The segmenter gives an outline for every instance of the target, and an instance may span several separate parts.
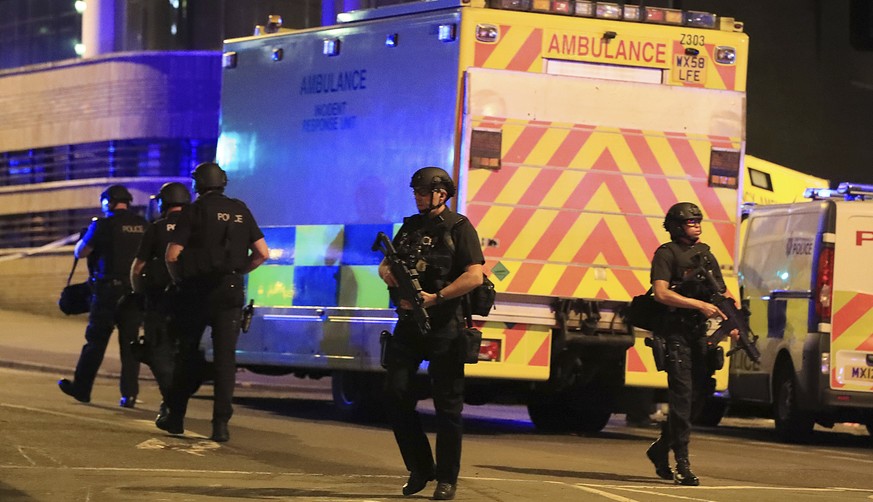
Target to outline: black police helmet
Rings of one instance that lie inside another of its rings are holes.
[[[449,174],[443,169],[436,167],[424,167],[415,172],[412,176],[409,187],[416,189],[430,189],[432,190],[441,188],[446,190],[448,199],[455,195],[455,186]]]
[[[217,164],[213,162],[205,162],[196,166],[192,173],[192,177],[194,181],[194,189],[199,194],[212,189],[223,189],[227,184],[227,176],[225,171]]]
[[[686,220],[693,219],[703,219],[703,214],[698,206],[689,202],[682,202],[672,205],[667,212],[662,226],[670,233],[672,239],[676,239],[685,235],[683,226]]]
[[[114,204],[120,202],[128,203],[132,202],[133,198],[132,194],[128,190],[127,188],[122,185],[112,185],[102,192],[100,196],[100,201],[108,200],[109,204]]]
[[[177,182],[170,182],[162,185],[156,198],[160,202],[164,208],[175,206],[181,206],[190,203],[191,197],[189,190],[184,184]]]

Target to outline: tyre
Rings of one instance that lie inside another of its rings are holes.
[[[814,424],[814,419],[809,413],[799,409],[797,397],[797,382],[793,370],[789,367],[783,367],[777,372],[775,382],[774,391],[773,415],[777,433],[782,440],[788,442],[805,442],[810,438]]]
[[[611,411],[598,408],[586,408],[579,411],[575,417],[576,422],[574,429],[581,433],[596,433],[601,431],[607,424],[611,416]]]
[[[571,424],[567,412],[567,407],[559,394],[535,393],[529,400],[527,407],[531,421],[538,430],[545,432],[558,433],[569,432],[571,429]]]
[[[353,421],[377,421],[384,418],[383,375],[374,373],[341,371],[336,371],[331,374],[331,386],[334,405],[343,419]]]

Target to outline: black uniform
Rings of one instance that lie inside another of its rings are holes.
[[[73,385],[76,395],[89,400],[93,382],[104,357],[106,348],[114,327],[118,326],[118,336],[122,369],[120,384],[120,389],[122,397],[136,397],[138,392],[139,361],[134,353],[132,344],[136,341],[143,314],[135,302],[119,302],[131,289],[129,278],[131,265],[147,224],[144,218],[126,209],[110,212],[106,217],[93,220],[83,238],[84,244],[94,248],[87,258],[93,293],[88,325],[85,334],[86,341],[77,364]]]
[[[175,341],[168,333],[167,329],[174,297],[166,288],[172,283],[165,260],[166,249],[170,241],[170,235],[174,228],[179,216],[179,211],[168,212],[166,217],[157,220],[147,228],[137,253],[136,258],[146,263],[143,269],[145,292],[144,332],[146,345],[148,352],[148,362],[165,402],[172,384],[173,370],[173,359],[175,355]]]
[[[236,373],[235,352],[244,301],[243,276],[240,272],[249,262],[248,253],[251,244],[263,238],[263,234],[246,205],[239,200],[231,199],[217,191],[208,191],[181,211],[170,241],[185,247],[179,257],[178,268],[182,277],[170,330],[178,339],[178,352],[175,362],[173,384],[167,404],[172,415],[184,417],[192,388],[196,388],[200,378],[199,343],[206,327],[211,326],[214,355],[214,392],[213,423],[227,423],[232,414],[232,399]]]
[[[459,473],[462,437],[462,416],[464,383],[463,340],[459,335],[464,323],[460,298],[453,298],[428,309],[432,331],[422,336],[414,317],[406,311],[399,311],[400,316],[393,335],[390,339],[386,358],[388,394],[394,434],[407,469],[412,472],[435,475],[437,481],[455,484]],[[424,214],[407,217],[393,242],[398,254],[417,267],[423,291],[436,292],[452,282],[470,265],[485,263],[476,230],[468,220],[446,208],[438,217],[430,218]],[[422,360],[427,360],[437,420],[436,467],[433,454],[416,409],[417,399],[414,394],[412,383]]]
[[[698,310],[676,308],[667,313],[660,328],[656,329],[654,335],[665,339],[667,348],[666,370],[668,374],[668,390],[669,412],[667,425],[658,441],[666,443],[653,445],[656,449],[664,449],[667,444],[673,450],[675,458],[687,458],[692,418],[699,413],[707,395],[714,391],[713,370],[707,365],[706,320]],[[678,294],[708,302],[711,295],[704,282],[691,273],[701,265],[710,271],[723,289],[725,284],[718,264],[707,245],[699,242],[691,245],[672,242],[661,245],[653,256],[651,275],[652,284],[657,280],[667,281]]]

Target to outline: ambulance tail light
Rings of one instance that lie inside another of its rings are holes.
[[[820,323],[830,323],[832,311],[833,278],[834,266],[834,248],[829,246],[824,246],[819,255],[816,287],[815,304],[815,311]]]
[[[502,345],[501,340],[489,339],[483,339],[480,345],[478,361],[493,361],[497,362],[501,360],[501,351]]]

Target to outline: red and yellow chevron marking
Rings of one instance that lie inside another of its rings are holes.
[[[497,43],[488,43],[476,42],[474,54],[474,67],[504,69],[518,71],[542,72],[542,61],[541,54],[543,35],[543,29],[526,26],[515,26],[499,25],[500,34]]]
[[[840,351],[873,352],[873,299],[873,295],[862,293],[842,291],[836,291],[833,297],[831,345],[831,387],[849,390],[857,390],[868,391],[873,390],[873,381],[869,385],[849,384],[842,384],[837,377],[837,372],[846,370],[840,365]]]
[[[549,376],[549,364],[551,353],[551,328],[546,326],[489,321],[474,323],[482,331],[484,340],[499,340],[501,344],[501,358],[499,362],[486,362],[466,367],[465,372],[469,376],[496,378],[540,380],[547,380]]]
[[[477,41],[473,36],[472,59],[463,63],[478,67],[542,73],[545,59],[573,61],[664,70],[669,77],[664,79],[666,84],[729,90],[745,90],[746,35],[708,30],[699,37],[708,41],[693,48],[699,52],[696,57],[705,61],[705,82],[700,84],[672,79],[673,69],[686,53],[686,47],[680,40],[689,33],[687,28],[635,23],[609,23],[601,20],[556,16],[519,17],[517,13],[492,14],[501,19],[496,25],[499,32],[496,42]],[[726,45],[737,49],[737,60],[735,64],[718,64],[715,59],[716,47]],[[608,40],[603,38],[603,33],[608,30],[619,32],[618,38]],[[545,23],[532,23],[534,18]],[[471,21],[469,31],[475,26]],[[524,18],[524,23],[516,21]]]
[[[723,266],[733,265],[737,195],[735,190],[715,190],[707,185],[709,157],[712,148],[740,148],[739,139],[534,121],[503,120],[500,127],[503,133],[502,167],[498,170],[473,169],[469,172],[467,214],[476,225],[480,236],[495,240],[499,245],[485,248],[486,264],[492,270],[499,262],[509,273],[497,286],[500,291],[540,295],[625,300],[648,289],[650,260],[655,249],[668,238],[662,226],[664,212],[677,201],[690,201],[700,206],[705,216],[704,237]],[[497,118],[475,117],[473,126],[497,123]]]

